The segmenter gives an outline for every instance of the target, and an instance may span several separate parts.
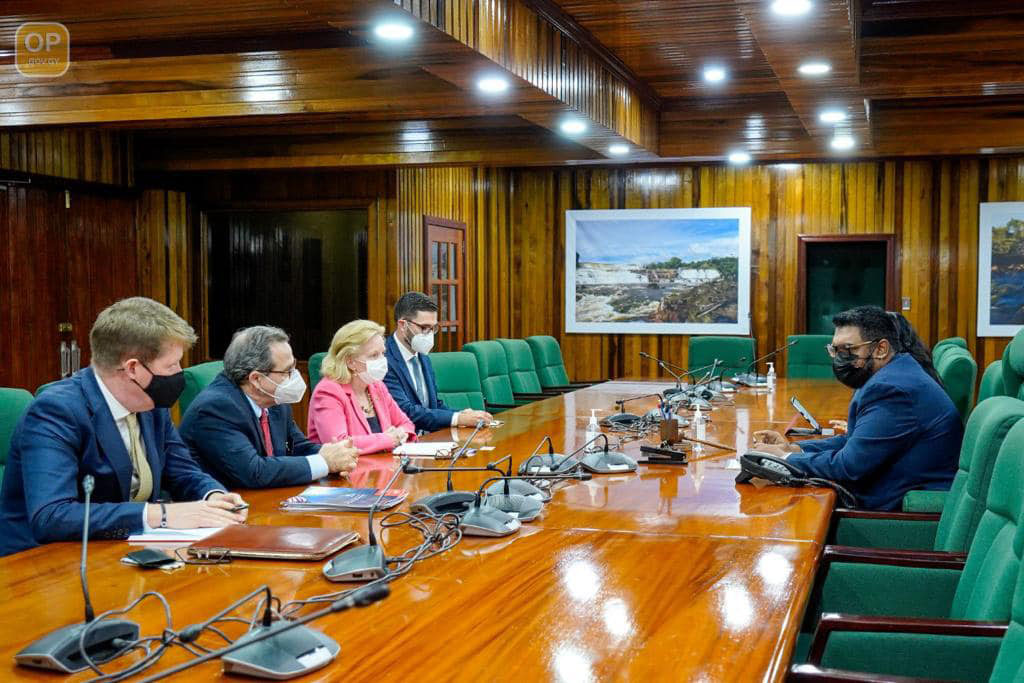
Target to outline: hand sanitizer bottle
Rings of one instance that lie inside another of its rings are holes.
[[[601,432],[598,421],[596,417],[596,409],[592,409],[592,414],[590,417],[585,433],[585,443],[588,443],[599,436]],[[588,453],[597,449],[597,443],[592,443],[585,448]]]
[[[706,423],[704,415],[701,412],[699,404],[693,416],[693,426],[695,438],[703,440],[706,438]]]
[[[774,392],[776,385],[776,374],[773,362],[769,362],[768,365],[769,367],[768,372],[766,377],[767,381],[767,388],[769,392]]]

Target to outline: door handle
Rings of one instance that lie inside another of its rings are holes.
[[[60,368],[60,378],[63,379],[70,375],[70,350],[67,342],[61,340],[59,348]]]
[[[81,350],[76,341],[72,340],[70,344],[70,351],[69,349],[71,374],[72,374],[80,370],[80,362]]]

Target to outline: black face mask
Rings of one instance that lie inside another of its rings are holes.
[[[854,364],[859,358],[855,354],[849,353],[847,354],[837,354],[832,361],[833,372],[838,381],[851,388],[858,389],[866,383],[873,373],[874,361],[873,356],[868,356],[863,366],[859,367]],[[872,353],[875,345],[873,344],[869,348]]]
[[[152,372],[143,362],[143,366],[153,376],[148,386],[144,387],[135,382],[152,400],[156,408],[170,408],[179,398],[185,387],[185,380],[183,370],[171,375],[158,375]]]

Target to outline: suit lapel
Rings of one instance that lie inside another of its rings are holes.
[[[360,421],[364,429],[364,433],[371,433],[370,427],[365,415],[357,400],[350,384],[342,384],[341,386],[346,397],[350,404],[350,409],[357,417]],[[373,401],[373,395],[371,389],[371,401]],[[378,421],[381,415],[378,412]],[[376,404],[374,404],[376,411]]]
[[[82,371],[82,389],[88,403],[100,456],[106,459],[117,478],[123,499],[127,501],[130,497],[130,490],[133,468],[130,457],[123,440],[97,382],[93,369],[89,367]]]
[[[262,428],[250,402],[241,389],[227,378],[225,375],[220,375],[216,381],[219,382],[223,380],[228,394],[236,405],[237,409],[249,418],[246,424],[250,427],[250,438],[258,445],[257,449],[260,454],[264,454]],[[274,433],[273,424],[271,425],[272,442]]]
[[[389,367],[394,367],[400,380],[404,385],[406,395],[412,397],[418,402],[419,398],[415,388],[415,384],[409,372],[408,367],[393,335],[388,337],[386,345],[387,347]]]

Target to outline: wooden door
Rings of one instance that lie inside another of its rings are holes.
[[[438,320],[439,330],[436,336],[435,349],[439,351],[452,351],[460,349],[465,341],[466,317],[465,294],[465,277],[466,227],[464,223],[428,216],[423,217],[424,240],[425,292],[439,305]]]

